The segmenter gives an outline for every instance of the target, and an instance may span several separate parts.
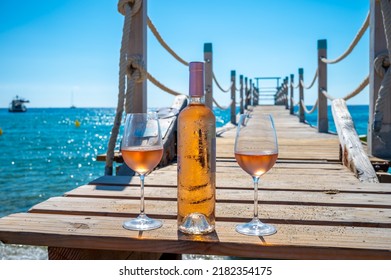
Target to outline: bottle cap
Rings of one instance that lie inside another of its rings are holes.
[[[204,63],[202,62],[190,62],[189,65],[190,76],[189,89],[189,93],[191,97],[203,97],[204,95]]]

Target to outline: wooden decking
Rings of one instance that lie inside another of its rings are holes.
[[[134,258],[130,251],[183,254],[188,253],[263,258],[292,259],[391,259],[391,184],[378,184],[360,183],[353,173],[339,162],[339,141],[336,135],[319,133],[308,125],[302,124],[282,106],[259,106],[254,109],[255,113],[266,112],[273,114],[279,140],[279,158],[274,168],[263,177],[260,186],[259,213],[261,220],[276,225],[278,232],[274,235],[261,238],[241,235],[235,232],[235,223],[250,221],[252,215],[253,199],[252,182],[250,176],[240,169],[234,158],[233,151],[235,129],[226,131],[217,140],[217,183],[216,232],[205,236],[186,236],[176,230],[176,163],[155,171],[146,177],[146,211],[148,215],[163,220],[164,224],[160,229],[144,232],[134,232],[123,229],[121,225],[125,218],[136,216],[139,210],[139,177],[104,176],[71,191],[60,197],[55,197],[36,205],[27,213],[14,214],[0,219],[0,240],[6,243],[28,244],[50,246],[49,253],[55,259],[61,251],[62,257],[111,258]],[[94,254],[84,254],[86,248]],[[111,251],[122,252],[117,255]]]

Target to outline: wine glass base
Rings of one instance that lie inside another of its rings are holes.
[[[265,236],[274,234],[277,232],[276,228],[272,225],[262,223],[259,219],[254,218],[253,220],[249,222],[244,224],[240,224],[236,226],[236,230],[237,232],[245,235],[258,236]]]
[[[156,229],[161,227],[163,223],[162,222],[162,221],[149,218],[148,216],[144,214],[140,214],[137,218],[125,221],[123,224],[123,228],[130,230],[139,231],[144,231]]]

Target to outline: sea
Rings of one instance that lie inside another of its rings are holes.
[[[110,136],[115,114],[115,108],[30,108],[26,113],[9,113],[7,109],[0,109],[0,217],[19,212],[25,212],[34,205],[54,196],[59,196],[104,174],[104,162],[97,161],[97,155],[105,153]],[[0,259],[47,259],[47,249],[43,247],[14,245],[5,245],[0,242]],[[368,114],[368,105],[363,105],[348,106],[359,135],[365,135],[367,130]],[[222,127],[230,121],[230,111],[215,108],[216,127]],[[316,111],[312,114],[306,116],[307,122],[313,126],[317,125]],[[329,107],[329,130],[335,133],[335,126],[331,116],[331,111]]]

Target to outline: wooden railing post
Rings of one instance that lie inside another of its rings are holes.
[[[289,107],[288,89],[288,77],[285,77],[284,82],[284,90],[285,104],[285,108],[288,109]]]
[[[129,36],[132,40],[132,44],[129,44],[127,50],[129,56],[136,56],[140,57],[143,63],[143,68],[147,71],[147,0],[143,0],[140,8],[136,14],[132,18],[132,25],[130,29]],[[131,97],[130,103],[132,104],[129,112],[127,111],[126,113],[143,113],[147,112],[147,82],[145,78],[142,82],[134,84],[134,91]],[[128,79],[128,84],[130,81]]]
[[[250,106],[252,105],[253,93],[253,88],[252,79],[249,79],[249,98],[247,100],[247,105]]]
[[[232,124],[236,124],[236,71],[232,70],[231,73],[231,111],[231,122]]]
[[[299,121],[301,122],[305,122],[305,116],[304,112],[305,112],[303,107],[302,100],[304,104],[304,89],[302,84],[303,80],[303,75],[304,73],[303,68],[299,68],[298,72],[299,74]]]
[[[292,73],[290,76],[290,98],[289,102],[290,106],[290,114],[294,115],[294,108],[293,99],[294,89],[293,85],[294,81],[294,76]]]
[[[244,112],[244,98],[243,93],[244,89],[243,82],[243,75],[241,75],[239,76],[240,84],[240,114],[243,114]]]
[[[205,43],[204,46],[204,51],[205,71],[205,104],[211,109],[213,109],[213,60],[212,43]]]
[[[387,45],[385,36],[383,20],[381,10],[381,6],[379,1],[371,0],[370,3],[370,50],[369,63],[370,67],[369,82],[369,116],[367,137],[368,149],[368,154],[381,158],[391,158],[391,92],[383,99],[383,117],[381,129],[376,135],[373,129],[375,108],[375,107],[382,80],[382,78],[375,72],[374,61],[377,56],[382,53],[387,53]],[[391,71],[390,67],[387,71]]]
[[[247,103],[249,91],[248,93],[248,79],[246,76],[244,80],[245,86],[245,96],[244,103],[244,107],[247,111],[248,107],[248,103]]]
[[[259,105],[259,87],[255,87],[254,105],[257,106]]]
[[[327,91],[327,64],[321,61],[322,58],[327,58],[327,40],[323,39],[324,40],[318,40],[318,113],[317,117],[318,125],[318,132],[328,133],[328,112],[327,103],[328,105],[327,99],[322,93],[323,90]]]

